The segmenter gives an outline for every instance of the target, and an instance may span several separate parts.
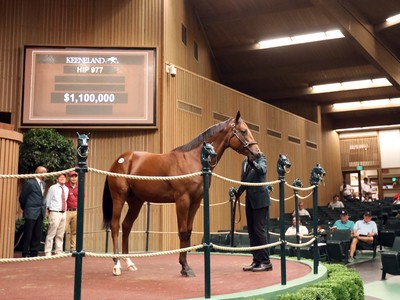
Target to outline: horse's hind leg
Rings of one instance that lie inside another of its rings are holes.
[[[128,204],[129,202],[129,208],[124,220],[122,224],[122,253],[124,254],[128,254],[129,252],[129,236],[134,222],[138,216],[139,213],[141,209],[143,203],[137,200],[133,199],[129,199]],[[128,270],[135,271],[137,270],[137,268],[130,258],[127,258],[123,260],[126,262]]]
[[[118,254],[119,252],[118,242],[119,230],[120,227],[119,222],[121,215],[123,205],[125,201],[122,196],[117,194],[113,196],[113,215],[112,217],[110,226],[113,243],[113,246],[114,254]],[[115,258],[114,259],[113,275],[118,276],[121,274],[121,267],[119,259]]]

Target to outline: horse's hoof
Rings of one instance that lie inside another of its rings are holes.
[[[122,275],[121,274],[121,268],[113,268],[113,275],[118,276]]]
[[[128,266],[127,265],[127,269],[130,271],[136,271],[137,270],[137,266],[136,268],[135,264],[133,264]]]
[[[194,272],[190,269],[191,270],[181,270],[181,275],[185,277],[194,277],[196,276]]]

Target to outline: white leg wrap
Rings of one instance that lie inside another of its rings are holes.
[[[115,263],[114,267],[113,268],[113,273],[116,277],[117,276],[121,275],[121,267],[120,260],[117,260]]]
[[[137,268],[133,262],[132,262],[130,258],[126,258],[124,259],[127,265],[127,269],[132,271],[136,271],[137,269]]]

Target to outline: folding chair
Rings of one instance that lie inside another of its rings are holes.
[[[350,249],[351,231],[349,230],[335,230],[332,234],[331,239],[327,240],[326,245],[327,258],[329,262],[336,260],[342,261],[343,260],[347,261],[348,257],[349,247]]]
[[[394,242],[393,244],[392,251],[384,252],[381,255],[382,269],[382,273],[381,280],[385,280],[386,278],[386,274],[396,275],[400,275],[400,237],[396,237]]]

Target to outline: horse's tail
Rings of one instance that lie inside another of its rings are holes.
[[[105,229],[109,229],[112,217],[113,208],[113,204],[109,186],[108,181],[108,176],[106,176],[104,187],[103,196],[103,201],[102,205],[103,213],[103,228]]]

